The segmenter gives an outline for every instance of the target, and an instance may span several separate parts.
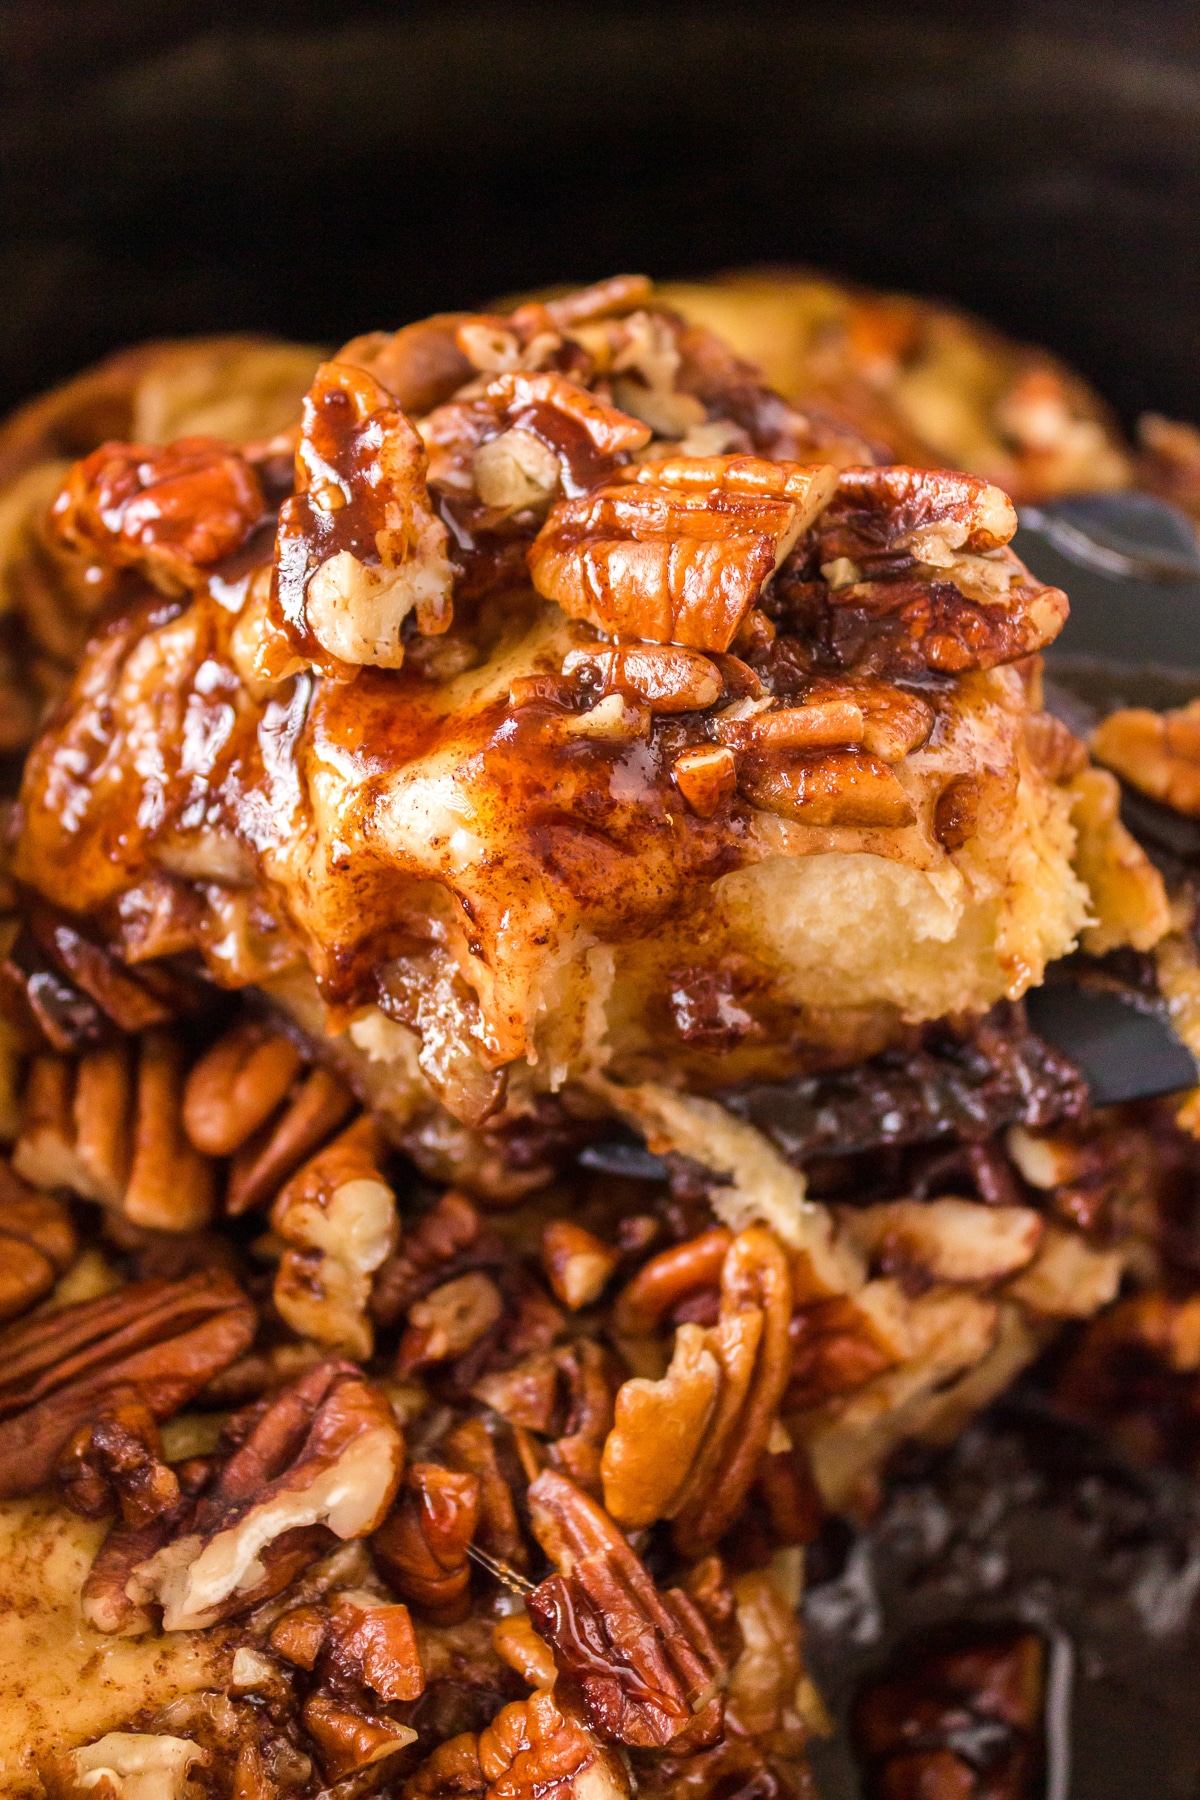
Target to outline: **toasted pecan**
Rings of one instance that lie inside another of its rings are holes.
[[[648,1746],[711,1743],[720,1733],[723,1706],[715,1690],[724,1666],[698,1611],[680,1589],[660,1593],[645,1568],[606,1513],[572,1483],[548,1469],[530,1485],[528,1500],[534,1532],[559,1570],[530,1594],[527,1604],[536,1629],[552,1646],[560,1672],[579,1684],[590,1723],[606,1740]]]
[[[369,1536],[386,1514],[399,1482],[404,1455],[403,1439],[385,1395],[363,1379],[355,1366],[333,1359],[316,1367],[252,1418],[251,1432],[222,1468],[215,1482],[168,1543],[134,1572],[140,1600],[161,1603],[166,1630],[199,1628],[239,1613],[285,1588],[336,1537],[344,1541]]]
[[[271,610],[297,652],[331,675],[344,677],[362,663],[398,668],[405,656],[399,629],[411,610],[424,632],[444,631],[450,620],[451,569],[446,557],[446,529],[430,509],[425,484],[425,453],[415,431],[384,388],[361,368],[343,361],[321,365],[305,402],[304,425],[296,456],[296,493],[281,507]]]
[[[74,466],[51,510],[52,528],[64,546],[111,566],[136,568],[170,594],[200,585],[209,567],[239,547],[265,514],[265,503],[255,471],[242,455],[215,439],[199,436],[180,439],[166,447],[108,442]]]
[[[569,614],[622,637],[717,651],[727,651],[744,617],[801,532],[825,502],[832,487],[832,470],[755,463],[756,468],[776,470],[774,483],[744,480],[746,459],[733,457],[649,465],[659,484],[646,480],[557,502],[528,554],[534,586]]]
[[[10,1326],[0,1336],[0,1498],[31,1492],[49,1480],[63,1445],[106,1394],[117,1388],[136,1388],[156,1420],[168,1418],[250,1345],[257,1323],[253,1307],[229,1277],[208,1273],[176,1282],[152,1281],[131,1285],[104,1297]]]

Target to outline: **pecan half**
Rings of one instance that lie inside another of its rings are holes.
[[[266,507],[256,473],[242,455],[212,437],[188,437],[164,447],[108,442],[74,466],[50,512],[51,528],[64,546],[111,566],[137,569],[169,594],[200,586],[209,567],[239,547],[265,515]]]
[[[229,1156],[267,1120],[287,1094],[301,1066],[301,1055],[291,1040],[252,1019],[236,1026],[207,1051],[189,1072],[183,1097],[183,1120],[188,1136],[197,1149],[211,1156]]]
[[[813,520],[833,488],[833,471],[731,456],[644,465],[636,483],[557,502],[531,548],[529,562],[534,586],[569,615],[621,636],[715,651],[727,651],[744,617],[805,526]]]
[[[479,1737],[477,1751],[480,1770],[486,1782],[486,1800],[582,1800],[629,1800],[632,1786],[618,1754],[604,1746],[556,1691],[538,1689],[527,1699],[505,1705]],[[432,1790],[436,1793],[458,1793],[464,1789],[457,1784]],[[457,1767],[465,1772],[465,1759],[460,1751]]]
[[[1181,708],[1160,714],[1143,708],[1120,709],[1110,714],[1092,735],[1092,755],[1140,791],[1189,816],[1200,817],[1200,700]]]
[[[72,1060],[51,1055],[33,1058],[22,1103],[21,1133],[14,1151],[14,1166],[26,1179],[46,1187],[63,1187],[123,1214],[131,1223],[161,1231],[191,1232],[209,1222],[215,1207],[215,1175],[212,1163],[192,1146],[182,1127],[184,1049],[172,1033],[153,1029],[134,1042],[123,1041]]]
[[[226,1192],[226,1211],[233,1217],[271,1200],[299,1167],[332,1137],[356,1108],[355,1096],[342,1080],[331,1071],[320,1066],[311,1068],[277,1113],[239,1146],[232,1160]]]
[[[372,1351],[373,1335],[368,1312],[372,1277],[394,1246],[398,1224],[393,1193],[378,1171],[384,1143],[378,1124],[365,1114],[294,1175],[276,1198],[270,1215],[273,1228],[289,1246],[280,1264],[274,1287],[275,1303],[284,1319],[301,1335],[367,1360]]]
[[[399,1482],[404,1454],[403,1440],[386,1397],[349,1364],[333,1360],[320,1365],[270,1403],[199,1503],[187,1530],[137,1569],[138,1598],[162,1605],[164,1630],[198,1629],[240,1613],[282,1589],[323,1550],[331,1534],[345,1541],[369,1536],[387,1513]]]
[[[728,1230],[720,1225],[661,1252],[649,1259],[617,1296],[612,1320],[619,1337],[642,1338],[654,1334],[671,1309],[696,1290],[707,1288],[716,1290],[727,1253],[734,1238]]]
[[[137,1389],[156,1420],[167,1419],[249,1346],[258,1324],[252,1305],[228,1277],[211,1273],[176,1282],[147,1281],[46,1316],[23,1321],[0,1333],[0,1499],[31,1492],[49,1480],[69,1436],[115,1388]]]
[[[364,370],[346,362],[329,362],[319,367],[304,405],[304,421],[296,458],[296,492],[280,510],[271,611],[296,650],[328,674],[345,676],[360,664],[399,668],[404,655],[400,626],[414,609],[420,631],[444,631],[450,622],[451,567],[446,556],[446,528],[430,509],[425,483],[425,454],[418,436],[388,392]]]
[[[651,1517],[675,1517],[675,1544],[689,1554],[699,1554],[716,1544],[744,1502],[770,1438],[791,1368],[789,1329],[792,1306],[792,1283],[785,1252],[769,1230],[755,1225],[729,1241],[720,1262],[721,1297],[718,1324],[703,1332],[685,1325],[677,1332],[675,1357],[661,1383],[635,1378],[618,1392],[614,1427],[606,1442],[601,1463],[606,1507],[624,1523],[649,1523]],[[658,1431],[671,1429],[674,1451],[681,1460],[660,1469]],[[667,1253],[655,1260],[665,1270]],[[716,1233],[705,1235],[716,1249]]]
[[[480,1484],[473,1474],[456,1472],[431,1463],[416,1463],[408,1469],[399,1503],[372,1538],[371,1551],[391,1586],[417,1608],[422,1617],[435,1624],[451,1624],[465,1617],[469,1607],[470,1564],[467,1553],[479,1520]]]
[[[659,1382],[636,1376],[622,1384],[616,1399],[614,1425],[604,1444],[601,1468],[605,1505],[614,1518],[627,1529],[643,1528],[671,1514],[672,1506],[698,1454],[716,1404],[722,1380],[722,1368],[708,1345],[708,1332],[693,1323],[678,1327],[671,1364]]]
[[[536,1630],[552,1647],[560,1674],[579,1688],[591,1727],[608,1741],[651,1747],[686,1740],[690,1748],[715,1741],[720,1733],[723,1706],[716,1690],[725,1668],[698,1610],[680,1588],[660,1593],[645,1568],[607,1514],[570,1481],[548,1469],[527,1490],[534,1533],[559,1570],[529,1594],[526,1604]]]
[[[872,560],[905,552],[928,564],[946,563],[958,552],[977,553],[995,551],[1008,543],[1017,528],[1017,516],[1011,501],[1002,490],[980,477],[963,473],[896,466],[877,468],[849,468],[839,471],[836,493],[826,507],[817,530],[818,560],[824,566],[842,557],[863,568]]]

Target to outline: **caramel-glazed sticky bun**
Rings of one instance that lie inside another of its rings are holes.
[[[805,1547],[831,1513],[868,1517],[890,1452],[906,1438],[945,1442],[1072,1320],[1163,1280],[1190,1143],[1166,1111],[1093,1115],[1077,1074],[1028,1031],[1020,998],[1065,953],[1143,958],[1188,983],[1184,906],[1119,820],[1117,782],[1042,705],[1040,657],[1068,608],[1012,554],[1013,502],[986,476],[885,460],[852,412],[798,406],[640,276],[482,314],[447,314],[319,353],[244,339],[144,347],[25,410],[0,437],[0,561],[7,604],[0,712],[11,767],[0,1024],[0,1528],[0,1782],[7,1794],[77,1800],[260,1800],[808,1796],[807,1737],[827,1721],[803,1666],[797,1611]],[[1152,793],[1184,805],[1190,724],[1114,724],[1096,751],[1120,771],[1153,736]],[[1195,1369],[1184,1322],[1138,1305],[1108,1328]],[[662,1160],[625,1177],[580,1165],[580,1148],[634,1127]],[[1063,1379],[1120,1411],[1123,1390],[1085,1379],[1108,1339],[1086,1340]],[[754,1107],[789,1082],[791,1139]]]

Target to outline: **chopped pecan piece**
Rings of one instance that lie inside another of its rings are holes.
[[[74,466],[51,510],[51,527],[64,546],[111,566],[137,569],[169,594],[199,586],[210,566],[240,547],[265,514],[266,507],[256,473],[242,455],[211,437],[188,437],[164,447],[108,442]]]
[[[703,710],[713,705],[722,695],[724,684],[721,672],[710,658],[680,646],[663,644],[572,650],[564,660],[563,675],[585,683],[602,698],[616,692],[647,704],[652,713],[672,713]]]
[[[803,1410],[832,1396],[853,1391],[875,1376],[903,1361],[912,1349],[902,1298],[896,1286],[888,1281],[870,1282],[854,1295],[835,1295],[798,1307],[791,1320],[792,1363],[786,1395],[787,1412]]]
[[[298,1607],[282,1616],[272,1629],[269,1641],[272,1649],[287,1661],[310,1672],[314,1669],[324,1645],[329,1622],[327,1613],[318,1607],[309,1605]]]
[[[485,1780],[487,1800],[592,1800],[629,1800],[631,1785],[618,1754],[604,1746],[556,1692],[539,1689],[526,1700],[513,1702],[503,1708],[478,1738],[478,1762]]]
[[[662,1594],[608,1515],[571,1482],[548,1469],[532,1483],[527,1495],[534,1532],[559,1571],[530,1592],[526,1604],[536,1630],[552,1647],[560,1674],[579,1687],[591,1726],[608,1741],[651,1747],[686,1740],[689,1748],[713,1742],[721,1731],[722,1705],[716,1688],[725,1668],[698,1610],[680,1588]]]
[[[447,1739],[432,1752],[405,1783],[402,1792],[404,1800],[483,1800],[485,1781],[479,1762],[477,1734],[471,1730]]]
[[[144,1428],[122,1429],[120,1419],[113,1420],[111,1403],[97,1421],[105,1453],[102,1464],[91,1441],[96,1427],[84,1427],[79,1435],[81,1455],[73,1464],[69,1454],[60,1465],[59,1478],[66,1483],[68,1503],[76,1510],[103,1506],[103,1492],[115,1493],[121,1512],[98,1549],[82,1585],[79,1608],[91,1627],[108,1635],[141,1636],[153,1631],[155,1622],[134,1572],[189,1524],[195,1499],[208,1483],[212,1472],[208,1459],[193,1459],[169,1468],[161,1461],[162,1449]]]
[[[527,1612],[519,1611],[501,1620],[493,1630],[492,1641],[498,1655],[532,1687],[553,1687],[558,1670],[551,1649],[534,1628]]]
[[[58,1467],[58,1478],[69,1506],[83,1517],[100,1518],[119,1508],[124,1524],[138,1528],[177,1506],[182,1495],[177,1477],[164,1462],[162,1442],[154,1416],[135,1391],[115,1391],[94,1419],[80,1426],[68,1444]]]
[[[951,580],[900,575],[892,579],[852,580],[834,589],[807,579],[789,566],[779,573],[770,602],[771,614],[787,629],[781,644],[804,640],[815,664],[850,670],[865,676],[918,678],[928,670],[949,674],[1013,662],[1044,647],[1058,635],[1070,610],[1064,592],[1038,583],[1012,557],[1010,567],[1012,579],[1002,600],[968,595]]]
[[[1108,770],[1088,766],[1076,773],[1067,790],[1071,797],[1071,821],[1077,833],[1073,867],[1089,890],[1096,922],[1085,929],[1080,942],[1089,955],[1101,956],[1125,944],[1142,951],[1151,949],[1170,929],[1170,908],[1162,877],[1144,850],[1120,819],[1120,785]]]
[[[1163,496],[1196,518],[1200,516],[1200,430],[1193,424],[1170,420],[1161,414],[1146,413],[1138,420],[1137,435],[1139,447],[1137,484]]]
[[[56,1274],[62,1274],[74,1260],[78,1249],[78,1238],[67,1207],[49,1194],[37,1191],[20,1179],[6,1163],[0,1160],[0,1234],[26,1243],[35,1248],[49,1263]]]
[[[193,1800],[202,1791],[189,1777],[191,1770],[209,1766],[209,1754],[191,1740],[170,1735],[114,1731],[89,1744],[49,1759],[40,1770],[51,1800]]]
[[[805,526],[813,519],[833,488],[832,471],[735,457],[645,465],[636,483],[557,502],[529,553],[533,585],[571,616],[626,637],[716,651],[727,651],[744,617]],[[771,471],[771,480],[759,479],[759,471]]]
[[[25,1312],[52,1289],[56,1280],[54,1265],[34,1244],[20,1238],[0,1232],[0,1321],[12,1320]]]
[[[955,1282],[991,1281],[1014,1273],[1031,1261],[1042,1239],[1043,1222],[1038,1212],[1023,1206],[990,1206],[950,1197],[926,1201],[904,1200],[846,1210],[844,1226],[874,1267],[887,1276],[916,1270],[928,1279]]]
[[[407,1327],[398,1352],[397,1372],[403,1375],[432,1364],[455,1359],[472,1349],[501,1318],[505,1306],[495,1283],[482,1271],[472,1271],[443,1284],[409,1307]]]
[[[691,811],[700,819],[712,819],[737,791],[737,766],[732,750],[722,746],[685,750],[676,757],[672,766],[672,778]]]
[[[368,1687],[387,1703],[416,1700],[425,1688],[425,1677],[407,1605],[382,1602],[378,1596],[362,1590],[344,1590],[334,1595],[330,1603],[326,1651],[339,1675]]]
[[[650,441],[649,428],[557,371],[534,373],[513,371],[499,374],[482,388],[449,402],[422,421],[421,435],[429,451],[429,482],[452,494],[475,494],[496,515],[543,505],[557,489],[576,496],[615,475],[621,460]]]
[[[617,1253],[586,1229],[567,1220],[556,1220],[548,1224],[543,1231],[541,1246],[541,1262],[557,1299],[573,1311],[592,1304],[599,1298],[620,1260]]]
[[[198,1629],[243,1612],[287,1586],[326,1547],[330,1533],[344,1541],[369,1536],[387,1513],[399,1483],[404,1453],[403,1441],[387,1398],[347,1363],[329,1360],[270,1403],[197,1506],[188,1528],[135,1571],[140,1599],[161,1603],[165,1630]]]
[[[339,1782],[392,1756],[418,1739],[416,1731],[391,1719],[377,1717],[348,1702],[316,1692],[305,1701],[301,1715],[305,1728],[316,1744],[322,1769],[329,1783]]]
[[[454,1189],[443,1192],[433,1207],[421,1215],[406,1233],[400,1246],[377,1271],[371,1305],[373,1316],[381,1325],[394,1324],[417,1298],[440,1284],[440,1272],[453,1264],[461,1254],[477,1244],[485,1232],[483,1219],[473,1203]]]
[[[252,1305],[228,1277],[209,1274],[176,1282],[150,1281],[8,1327],[0,1336],[0,1498],[32,1492],[51,1478],[63,1445],[109,1393],[118,1388],[137,1389],[156,1420],[169,1418],[250,1345],[257,1323]]]
[[[296,454],[296,493],[281,507],[271,608],[295,649],[329,674],[344,676],[360,664],[399,668],[404,655],[400,626],[414,608],[419,629],[427,634],[445,630],[450,621],[451,566],[446,557],[446,529],[430,508],[425,485],[425,454],[417,434],[384,388],[362,369],[343,361],[321,365],[305,401],[302,435]]]
[[[1200,701],[1192,701],[1188,706],[1161,714],[1142,708],[1121,709],[1110,714],[1092,735],[1092,755],[1138,790],[1189,816],[1200,817]]]
[[[1042,1780],[1040,1747],[1045,1671],[1045,1644],[1035,1632],[1016,1626],[983,1627],[975,1625],[947,1629],[901,1644],[887,1669],[865,1683],[856,1700],[852,1718],[853,1742],[866,1765],[867,1793],[882,1800],[907,1800],[908,1796],[942,1800],[1016,1800],[1039,1789]]]
[[[479,1516],[475,1537],[481,1548],[507,1565],[521,1571],[528,1566],[528,1553],[519,1523],[511,1486],[502,1469],[495,1439],[482,1419],[466,1419],[454,1427],[443,1442],[443,1450],[451,1466],[473,1475],[479,1483]]]
[[[892,769],[877,758],[848,750],[833,750],[823,754],[792,750],[772,754],[756,751],[742,758],[737,772],[740,791],[755,807],[815,826],[875,826],[897,828],[914,823],[916,816],[913,803]]]
[[[469,1608],[470,1565],[467,1552],[479,1521],[480,1485],[474,1474],[456,1472],[431,1463],[416,1463],[409,1467],[398,1505],[372,1537],[372,1553],[391,1586],[419,1610],[420,1615],[435,1624],[450,1624],[464,1618]]]
[[[742,1647],[730,1670],[726,1701],[728,1725],[737,1735],[763,1739],[796,1725],[796,1693],[803,1674],[799,1618],[796,1606],[786,1599],[768,1570],[747,1572],[734,1578],[732,1588]]]
[[[0,1162],[0,1323],[17,1317],[49,1292],[74,1259],[78,1240],[66,1207],[48,1194],[36,1192],[25,1184],[4,1162]]]
[[[649,277],[639,274],[624,274],[606,278],[582,288],[572,290],[546,303],[546,313],[558,329],[565,331],[589,322],[623,316],[645,303],[652,295],[653,285]]]
[[[275,1279],[274,1300],[283,1318],[301,1335],[364,1359],[370,1356],[374,1338],[368,1313],[372,1277],[394,1246],[398,1224],[393,1193],[378,1171],[384,1145],[378,1123],[365,1114],[294,1175],[276,1198],[270,1215],[273,1228],[288,1245]]]

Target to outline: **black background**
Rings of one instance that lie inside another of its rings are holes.
[[[1200,8],[1158,0],[1121,4],[796,5],[630,4],[399,5],[66,1],[0,5],[0,404],[15,400],[115,346],[146,334],[253,327],[325,341],[527,285],[633,269],[675,277],[758,260],[800,261],[958,301],[1072,358],[1130,417],[1144,407],[1200,416]]]

